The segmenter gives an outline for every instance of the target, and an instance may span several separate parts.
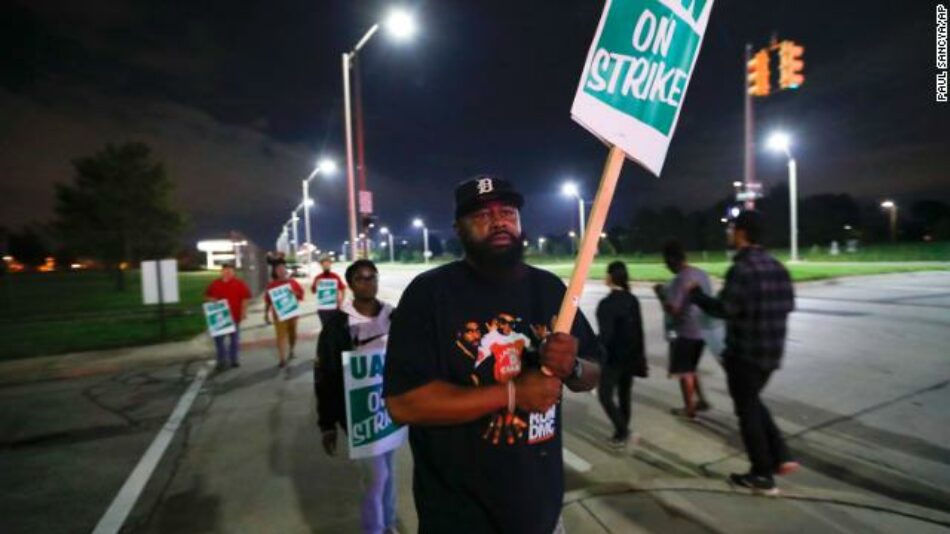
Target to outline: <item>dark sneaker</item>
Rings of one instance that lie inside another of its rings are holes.
[[[773,473],[780,476],[786,476],[791,474],[799,470],[801,466],[799,462],[792,460],[783,462],[776,467]]]
[[[284,368],[285,368],[287,364],[286,361],[280,361],[279,364],[279,368],[283,369]]]
[[[704,401],[699,401],[701,402],[698,402],[695,409],[700,412],[704,412],[710,410],[712,407],[709,403]]]
[[[671,408],[670,412],[673,416],[683,417],[689,420],[694,421],[696,420],[696,414],[690,412],[684,408]]]
[[[610,438],[608,440],[608,445],[612,448],[619,449],[623,448],[627,445],[629,438],[629,434],[615,434]]]
[[[237,368],[240,367],[240,363],[236,361],[235,361],[231,363],[231,367],[233,368]]]
[[[734,485],[752,490],[755,493],[770,496],[776,496],[780,493],[772,478],[754,475],[750,473],[746,474],[738,474],[734,473],[729,475],[729,482]]]

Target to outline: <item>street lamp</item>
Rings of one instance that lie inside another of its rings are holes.
[[[307,243],[312,245],[310,218],[310,212],[309,208],[314,204],[309,194],[309,182],[319,174],[326,176],[336,173],[336,164],[332,159],[326,158],[322,158],[308,177],[302,180],[302,188],[304,207],[304,217],[305,239]],[[307,257],[308,269],[311,260],[310,253]]]
[[[428,240],[428,229],[425,225],[421,218],[415,218],[412,223],[415,228],[420,228],[423,230],[424,252],[424,263],[428,265],[430,254]]]
[[[897,224],[898,206],[893,200],[886,200],[881,203],[881,207],[885,210],[889,212],[890,224],[890,234],[892,242],[896,242],[897,228]]]
[[[579,218],[579,228],[581,237],[585,234],[585,208],[583,199],[581,198],[579,189],[576,183],[570,181],[563,184],[562,189],[562,193],[563,195],[576,198],[578,202]]]
[[[795,262],[799,260],[798,251],[798,225],[797,202],[797,164],[790,151],[791,140],[789,135],[783,132],[775,132],[770,137],[767,144],[770,150],[784,153],[788,160],[789,186],[790,212],[790,261]]]
[[[380,227],[380,234],[388,236],[388,245],[390,258],[390,262],[393,263],[395,262],[394,255],[395,255],[394,244],[394,238],[392,234],[387,227]]]
[[[543,246],[546,241],[547,240],[543,237],[538,237],[538,248],[539,254],[543,254]]]
[[[300,246],[300,238],[297,234],[297,221],[301,220],[297,215],[297,210],[301,206],[297,206],[294,210],[290,212],[290,230],[293,237],[293,245],[290,256],[296,263],[297,259],[297,251]]]
[[[572,230],[570,231],[569,231],[568,235],[571,241],[572,249],[572,254],[576,253],[575,243],[575,239],[577,234]]]
[[[357,224],[355,178],[353,155],[353,133],[350,82],[350,71],[358,53],[377,32],[380,28],[380,23],[375,23],[362,37],[351,51],[342,53],[342,64],[344,103],[347,169],[348,215],[349,237],[353,259],[357,254]],[[406,40],[416,33],[416,24],[410,13],[404,10],[392,9],[384,22],[385,28],[392,38],[399,41]]]

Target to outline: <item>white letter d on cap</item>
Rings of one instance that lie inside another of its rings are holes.
[[[477,184],[478,193],[479,195],[489,193],[493,191],[493,182],[491,178],[485,178],[479,180]]]

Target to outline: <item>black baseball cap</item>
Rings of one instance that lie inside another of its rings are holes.
[[[497,200],[511,204],[520,209],[524,203],[524,199],[507,180],[486,175],[480,175],[459,184],[455,190],[455,202],[456,206],[455,215],[456,219],[474,211],[487,202]]]

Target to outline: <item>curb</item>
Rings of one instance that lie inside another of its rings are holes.
[[[715,532],[724,532],[714,517],[687,504],[679,494],[690,492],[728,494],[741,498],[774,498],[862,508],[878,512],[897,515],[950,528],[950,513],[906,503],[890,499],[834,490],[807,488],[783,490],[779,497],[762,497],[735,488],[724,480],[695,478],[697,479],[657,479],[649,482],[637,483],[613,483],[598,485],[565,493],[563,504],[566,505],[594,498],[625,493],[650,493],[663,505]]]

